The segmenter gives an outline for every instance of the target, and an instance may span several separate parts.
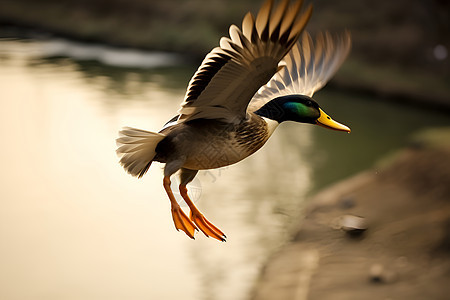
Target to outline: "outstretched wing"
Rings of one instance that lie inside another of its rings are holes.
[[[243,20],[242,31],[235,25],[230,26],[230,38],[223,37],[220,41],[220,46],[213,49],[205,58],[191,80],[184,100],[179,111],[180,115],[178,123],[200,118],[217,119],[233,122],[245,118],[248,104],[260,87],[267,83],[280,68],[279,64],[283,57],[287,54],[298,39],[312,13],[312,6],[308,7],[303,13],[299,13],[303,1],[297,0],[293,5],[289,5],[289,0],[282,0],[276,8],[273,7],[273,0],[269,0],[264,3],[255,19],[251,13],[247,13]]]
[[[248,111],[255,111],[269,101],[277,97],[294,94],[306,95],[311,97],[315,92],[322,88],[335,73],[345,59],[349,52],[351,45],[350,33],[346,32],[340,36],[333,36],[327,32],[318,34],[314,44],[310,35],[305,32],[302,37],[301,41],[297,42],[296,44],[284,59],[286,66],[271,79],[265,86],[261,87],[257,94],[253,98],[248,107]]]

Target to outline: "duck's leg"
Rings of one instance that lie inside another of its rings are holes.
[[[195,230],[198,230],[194,224],[187,216],[183,211],[180,206],[177,202],[170,187],[171,183],[169,176],[164,176],[163,183],[164,187],[169,198],[171,203],[171,210],[172,216],[176,229],[184,231],[190,238],[194,239]]]
[[[180,181],[179,190],[181,195],[190,209],[190,218],[203,233],[208,237],[210,236],[220,241],[226,241],[226,237],[224,233],[205,218],[201,212],[197,208],[189,197],[188,192],[186,185],[194,178],[198,171],[196,170],[191,170],[182,168],[180,175]]]

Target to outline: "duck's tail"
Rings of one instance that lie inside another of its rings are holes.
[[[116,152],[120,158],[120,163],[128,173],[134,176],[141,177],[147,172],[156,154],[155,148],[161,140],[165,138],[165,135],[161,134],[133,128],[125,127],[119,133],[119,137],[116,141],[118,147]]]

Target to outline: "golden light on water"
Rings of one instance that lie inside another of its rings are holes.
[[[170,237],[172,226],[162,211],[167,211],[166,203],[160,189],[156,188],[156,181],[146,180],[139,182],[125,176],[116,163],[114,139],[120,123],[120,113],[106,117],[98,100],[101,95],[84,84],[72,67],[62,68],[42,68],[35,70],[26,66],[26,62],[17,61],[14,65],[3,67],[1,71],[2,94],[1,135],[4,139],[1,155],[4,159],[1,173],[2,191],[1,228],[3,245],[1,253],[4,296],[14,297],[20,291],[19,298],[52,297],[95,299],[101,298],[122,299],[127,294],[132,298],[144,297],[150,289],[154,295],[163,295],[168,285],[157,281],[169,276],[177,280],[177,276],[171,268],[167,269],[167,259],[183,266],[187,253],[176,251],[185,240]],[[178,278],[189,290],[189,277],[184,281]],[[151,275],[152,284],[148,284],[149,275],[156,271],[160,276]]]

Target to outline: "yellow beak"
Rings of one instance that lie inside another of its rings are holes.
[[[339,131],[344,131],[348,133],[352,132],[351,131],[350,128],[342,124],[335,121],[328,116],[323,110],[319,108],[320,112],[320,117],[316,120],[316,124],[323,127]]]

